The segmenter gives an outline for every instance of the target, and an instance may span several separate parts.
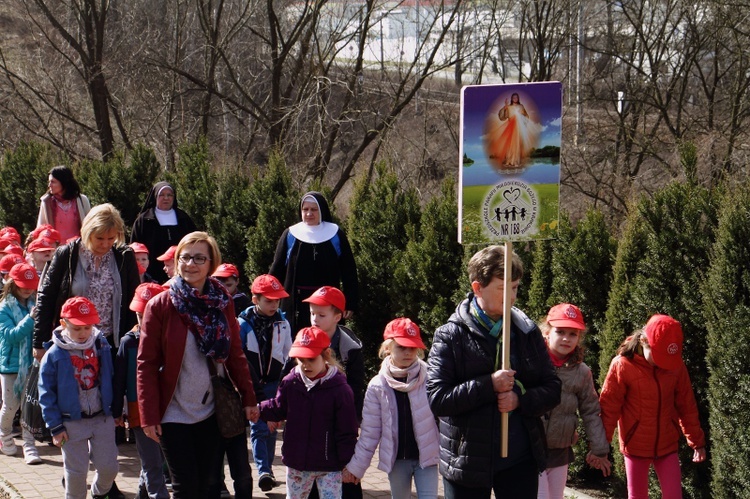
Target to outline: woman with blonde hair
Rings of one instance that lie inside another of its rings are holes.
[[[117,348],[121,337],[135,325],[138,320],[128,306],[140,281],[136,261],[132,249],[125,245],[124,223],[117,209],[109,203],[95,206],[84,219],[81,229],[81,237],[58,248],[43,272],[41,285],[38,292],[33,344],[35,357],[41,359],[44,353],[44,343],[50,340],[52,331],[58,322],[63,303],[72,296],[84,296],[94,304],[99,312],[101,322],[98,327],[111,345]]]

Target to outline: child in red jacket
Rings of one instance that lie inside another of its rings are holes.
[[[620,450],[624,454],[629,499],[648,499],[648,468],[653,464],[660,483],[663,499],[682,498],[680,465],[677,452],[681,432],[686,436],[688,443],[694,450],[693,462],[703,462],[706,457],[704,433],[700,426],[697,406],[687,369],[682,360],[683,333],[679,322],[668,315],[653,315],[643,329],[624,341],[611,364],[600,397],[602,417],[607,437],[611,441],[616,424],[619,430]]]

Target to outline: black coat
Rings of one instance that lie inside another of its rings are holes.
[[[184,236],[197,230],[195,223],[186,212],[178,208],[177,195],[173,187],[166,182],[159,182],[151,189],[139,214],[134,223],[129,243],[139,242],[145,245],[149,252],[149,264],[147,272],[154,280],[160,283],[167,281],[168,277],[163,268],[163,262],[156,259],[166,252],[169,247],[176,246]],[[177,226],[161,226],[154,212],[158,190],[166,186],[170,187],[175,195],[172,207],[175,212],[177,220]]]
[[[481,330],[472,317],[469,306],[474,294],[469,294],[467,299],[460,303],[448,323],[436,329],[428,361],[427,389],[431,410],[439,418],[440,440],[440,471],[447,479],[466,486],[492,487],[493,473],[500,458],[500,413],[497,408],[497,400],[490,375],[495,371],[496,348],[487,334]],[[516,372],[516,379],[524,385],[525,393],[521,394],[518,386],[519,406],[511,417],[520,416],[527,434],[531,453],[541,473],[545,469],[546,447],[544,431],[540,417],[560,403],[561,383],[548,356],[546,345],[536,324],[518,309],[513,309],[511,352],[512,367]],[[515,444],[511,438],[509,448]]]
[[[65,245],[58,247],[53,257],[45,268],[37,297],[33,342],[33,347],[39,349],[43,348],[43,343],[51,339],[52,331],[59,325],[60,315],[64,302],[72,296],[72,282],[77,268],[81,238]],[[140,282],[136,260],[132,249],[126,246],[114,246],[112,249],[121,281],[122,293],[120,315],[119,334],[120,338],[131,329],[138,322],[135,313],[129,307],[131,301]]]

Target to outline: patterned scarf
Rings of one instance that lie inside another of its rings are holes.
[[[175,276],[169,289],[170,299],[183,321],[197,338],[199,349],[206,356],[212,358],[217,362],[222,363],[228,358],[230,346],[230,334],[229,325],[223,310],[228,306],[231,298],[219,281],[212,277],[208,277],[205,287],[207,291],[205,295],[201,295],[199,290],[190,286],[179,276]]]

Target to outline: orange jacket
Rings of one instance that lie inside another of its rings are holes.
[[[705,447],[705,437],[700,425],[697,406],[687,369],[684,363],[678,370],[668,371],[653,366],[641,355],[636,355],[631,359],[619,355],[613,359],[600,396],[600,402],[607,439],[611,441],[615,427],[618,427],[621,453],[629,456],[658,458],[677,452],[680,432],[686,436],[689,446],[695,449]]]

